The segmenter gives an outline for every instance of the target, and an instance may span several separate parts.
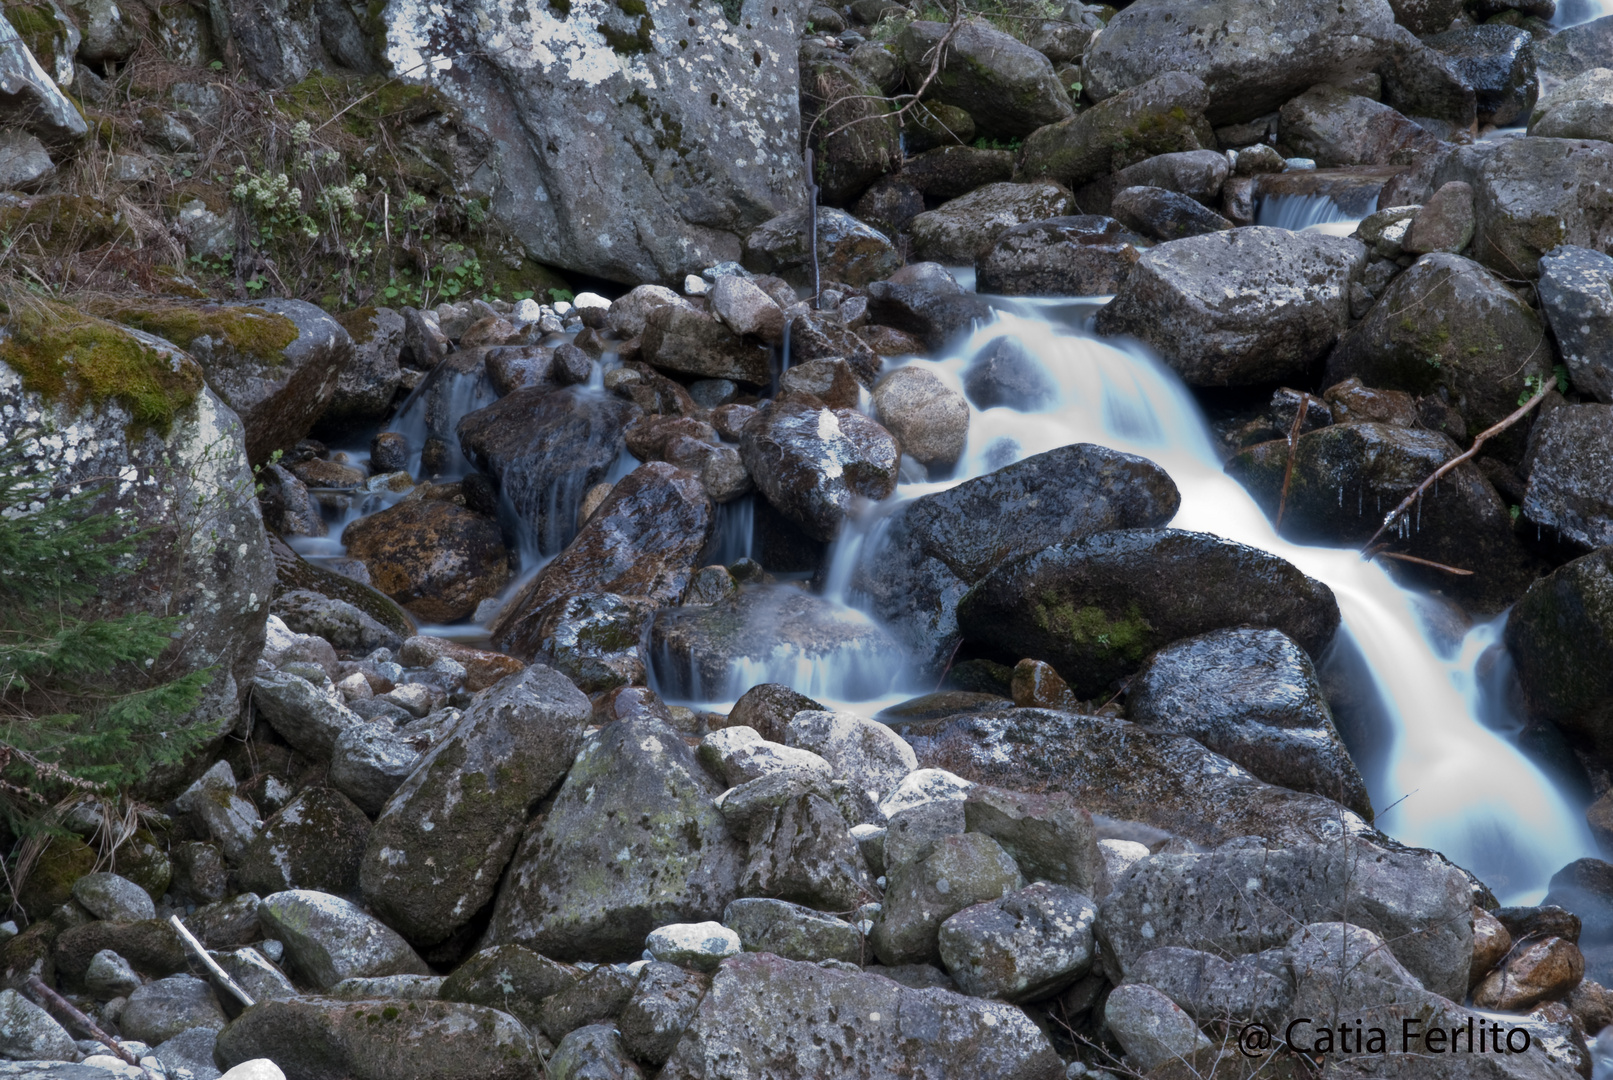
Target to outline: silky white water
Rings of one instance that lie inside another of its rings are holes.
[[[1613,14],[1613,0],[1558,0],[1556,13],[1551,21],[1552,25],[1562,28],[1578,25]]]

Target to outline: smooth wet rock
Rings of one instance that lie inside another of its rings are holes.
[[[398,311],[385,307],[363,307],[338,315],[337,321],[353,341],[353,356],[340,367],[334,393],[319,422],[323,426],[355,427],[385,421],[402,381],[400,361],[405,333],[405,320]]]
[[[967,111],[982,131],[999,132],[1004,137],[1024,136],[1042,126],[1068,118],[1073,112],[1068,91],[1061,85],[1047,56],[982,20],[970,20],[949,34],[946,56],[927,97]],[[949,32],[947,23],[924,21],[909,22],[895,41],[910,84],[917,85],[928,75],[934,51]]]
[[[1366,252],[1355,240],[1255,226],[1173,241],[1150,249],[1136,262],[1115,298],[1098,316],[1097,331],[1106,336],[1129,335],[1149,343],[1191,386],[1238,385],[1298,378],[1331,349],[1349,323],[1349,287],[1364,272]]]
[[[900,444],[903,454],[926,466],[950,467],[955,464],[963,452],[969,429],[969,406],[963,395],[945,383],[927,368],[915,365],[894,370],[878,384],[873,395],[875,411],[880,421]]]
[[[1040,129],[1028,136],[1015,174],[1025,178],[1047,177],[1074,190],[1111,172],[1161,154],[1198,151],[1214,145],[1214,135],[1203,114],[1208,100],[1205,83],[1195,76],[1172,68],[1156,72],[1157,78],[1151,78],[1077,114],[1072,118]]]
[[[480,602],[496,594],[510,578],[510,560],[497,521],[451,502],[421,499],[405,501],[347,526],[341,538],[351,556],[363,560],[375,586],[418,617],[431,622],[453,622],[472,614]]]
[[[1579,934],[1564,934],[1578,943],[1581,939],[1588,945],[1613,939],[1613,865],[1597,858],[1581,858],[1569,864],[1552,876],[1548,886],[1548,892],[1541,905],[1548,909],[1554,906],[1569,911],[1580,920],[1582,930]]]
[[[1086,215],[1055,218],[1016,226],[1002,233],[976,260],[977,287],[981,293],[1010,295],[1089,296],[1114,294],[1139,257],[1142,240],[1112,218]],[[1213,157],[1224,165],[1224,156],[1215,153]],[[1162,157],[1194,156],[1185,154]]]
[[[146,984],[130,994],[119,1021],[119,1028],[125,1036],[152,1045],[159,1044],[187,1030],[198,1028],[222,1030],[226,1023],[226,1017],[208,981],[188,975],[176,975]]]
[[[288,959],[302,976],[317,987],[326,988],[349,977],[429,973],[424,963],[397,933],[350,902],[325,893],[308,890],[292,890],[264,897],[258,913],[266,931],[285,943]]]
[[[1036,455],[940,493],[924,496],[897,508],[879,543],[867,546],[857,565],[852,588],[870,598],[871,608],[929,670],[938,671],[949,660],[958,640],[956,605],[968,589],[1006,559],[1070,538],[1109,530],[1162,525],[1174,515],[1180,498],[1168,475],[1146,459],[1087,444],[1076,444]],[[1022,386],[1040,371],[1025,368],[1012,385]],[[996,386],[1003,387],[1010,373],[1004,372]]]
[[[818,399],[804,396],[773,399],[748,423],[742,434],[740,449],[746,468],[767,500],[813,539],[828,541],[836,535],[854,497],[883,499],[895,489],[898,448],[890,433],[870,419],[852,410],[829,411]]]
[[[297,888],[343,895],[357,893],[359,866],[370,830],[370,819],[342,793],[325,787],[308,788],[270,818],[249,845],[236,871],[243,886],[264,896]]]
[[[1372,811],[1366,788],[1339,735],[1310,657],[1278,630],[1233,628],[1175,642],[1156,652],[1132,680],[1128,693],[1127,715],[1131,722],[1194,738],[1208,748],[1234,760],[1268,783],[1329,797],[1368,817]]]
[[[663,1064],[675,1049],[678,1040],[694,1018],[700,1002],[709,985],[709,977],[668,963],[650,962],[642,971],[633,992],[618,1021],[622,1044],[632,1057],[654,1067]]]
[[[949,264],[970,263],[1009,229],[1028,223],[1066,215],[1074,208],[1070,192],[1061,184],[1047,179],[1022,183],[1001,183],[989,184],[950,201],[935,210],[918,215],[907,224],[915,252],[921,258]]]
[[[863,936],[856,927],[840,918],[788,901],[760,897],[735,899],[725,910],[723,924],[738,933],[744,951],[771,953],[790,960],[813,962],[832,959],[855,964],[865,959],[866,947]]]
[[[1225,626],[1247,624],[1280,628],[1312,655],[1319,656],[1337,629],[1339,614],[1331,590],[1274,556],[1208,535],[1175,530],[1118,530],[1062,544],[1005,563],[980,580],[958,604],[958,622],[963,638],[1012,655],[1040,657],[1053,665],[1079,695],[1093,696],[1133,669],[1154,649],[1173,640]],[[1173,586],[1182,574],[1200,585],[1190,594]]]
[[[1613,256],[1585,248],[1566,245],[1554,249],[1540,260],[1539,302],[1575,389],[1604,403],[1613,402]]]
[[[1052,995],[1087,973],[1094,954],[1091,928],[1098,910],[1090,899],[1066,887],[1040,882],[999,899],[965,908],[942,922],[939,933],[939,949],[943,964],[962,991],[974,996],[1017,1002],[1033,1001]]]

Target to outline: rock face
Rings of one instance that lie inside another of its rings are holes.
[[[1320,82],[1340,83],[1376,68],[1393,39],[1394,12],[1384,0],[1307,0],[1279,4],[1271,0],[1139,0],[1111,20],[1084,57],[1089,79],[1085,92],[1099,102],[1168,72],[1183,72],[1201,78],[1208,91],[1206,114],[1217,125],[1246,121],[1275,110],[1284,101]]]
[[[61,325],[41,327],[36,339],[62,367],[61,376],[13,368],[12,339],[0,343],[0,397],[17,406],[0,414],[0,438],[47,487],[63,490],[113,477],[138,477],[138,482],[100,488],[92,506],[95,513],[123,515],[139,537],[134,552],[143,569],[137,574],[105,580],[87,616],[108,617],[137,612],[180,617],[185,635],[158,663],[173,678],[212,666],[217,670],[185,724],[205,723],[221,734],[237,718],[264,641],[268,603],[275,577],[246,451],[242,421],[203,383],[201,370],[172,347],[147,335],[50,309]],[[143,387],[140,398],[114,391],[98,405],[90,403],[97,376],[78,367],[96,357],[74,348],[85,334],[106,335],[113,348],[130,347],[134,357],[125,373]]]
[[[1154,855],[1135,866],[1101,904],[1096,928],[1106,968],[1118,980],[1138,957],[1155,948],[1181,945],[1234,956],[1282,946],[1292,934],[1294,922],[1319,922],[1339,917],[1347,906],[1351,920],[1390,941],[1394,956],[1429,989],[1458,999],[1465,995],[1472,949],[1471,894],[1466,875],[1430,852],[1385,850],[1360,838],[1332,844],[1276,850],[1230,849],[1199,855]]]
[[[1540,257],[1565,244],[1606,251],[1613,243],[1613,144],[1591,140],[1528,138],[1506,141],[1485,158],[1474,183],[1476,232],[1472,248],[1473,257],[1500,275],[1510,278],[1537,276]]]
[[[1067,119],[1073,114],[1069,93],[1059,81],[1052,63],[1040,52],[980,20],[970,20],[950,36],[944,61],[926,98],[967,111],[980,132],[998,132],[1007,137],[1022,137],[1043,126]],[[942,22],[913,21],[901,33],[896,42],[910,85],[920,85],[928,73],[935,49],[949,30]]]
[[[976,259],[977,287],[981,293],[1009,295],[1059,295],[1086,296],[1113,295],[1139,256],[1141,240],[1112,218],[1086,215],[1070,217],[1059,217],[1017,226],[1006,231]]]
[[[1338,733],[1309,656],[1280,631],[1233,628],[1175,642],[1156,652],[1132,680],[1128,695],[1128,719],[1153,729],[1188,736],[1238,763],[1266,782],[1331,798],[1370,819],[1372,811],[1366,788]]]
[[[1608,439],[1613,430],[1613,405],[1561,405],[1541,419],[1532,435],[1531,466],[1523,507],[1525,516],[1566,540],[1586,548],[1601,548],[1613,543],[1613,491],[1609,483],[1613,468]]]
[[[1539,286],[1541,308],[1551,328],[1574,388],[1604,403],[1613,402],[1613,257],[1585,248],[1564,245],[1553,250],[1540,260],[1541,276]]]
[[[1050,1044],[1022,1012],[1009,1005],[972,999],[944,991],[909,989],[878,975],[831,970],[766,954],[748,953],[725,962],[662,1073],[663,1080],[711,1080],[736,1075],[792,1077],[838,1077],[865,1080],[895,1075],[931,1080],[965,1075],[980,1080],[1056,1080],[1064,1068]]]
[[[1075,189],[1118,168],[1123,168],[1159,154],[1195,151],[1214,145],[1214,135],[1204,117],[1207,95],[1204,83],[1194,75],[1166,69],[1158,75],[1066,120],[1034,132],[1026,140],[1017,171],[1024,178],[1048,177]]]
[[[587,698],[559,673],[537,664],[481,693],[449,733],[430,750],[379,816],[367,844],[360,877],[365,895],[378,914],[415,941],[434,945],[465,924],[493,897],[501,872],[516,847],[529,808],[556,787],[574,759],[592,710]]]
[[[915,254],[920,258],[950,264],[972,264],[979,253],[993,244],[1003,232],[1020,225],[1068,214],[1074,206],[1069,191],[1060,184],[1045,179],[1022,184],[1008,183],[987,184],[936,209],[916,216],[908,224],[908,231],[913,240]]]
[[[1600,755],[1613,751],[1613,674],[1592,659],[1613,643],[1613,549],[1604,548],[1572,561],[1534,583],[1511,612],[1504,635],[1531,711],[1557,724],[1570,736],[1596,748]]]
[[[740,450],[747,469],[768,501],[814,540],[833,540],[854,496],[882,500],[895,489],[898,451],[895,441],[882,427],[853,409],[829,410],[819,400],[808,395],[789,394],[776,398],[759,410],[742,432]]]
[[[656,721],[616,721],[590,740],[578,755],[550,809],[527,833],[501,888],[489,933],[489,943],[517,943],[556,958],[626,959],[637,956],[649,931],[669,923],[717,920],[735,895],[743,855],[712,801],[719,791],[676,731]]]
[[[1179,493],[1165,472],[1146,459],[1088,444],[1076,444],[1036,455],[940,493],[924,496],[898,507],[877,543],[867,545],[854,573],[852,588],[930,671],[946,663],[958,641],[956,607],[963,594],[998,564],[1012,556],[1111,529],[1156,527],[1168,523],[1179,505]]]
[[[311,1080],[427,1080],[525,1080],[542,1066],[532,1036],[517,1020],[495,1009],[469,1004],[423,1000],[391,1001],[343,1001],[329,998],[305,997],[262,1002],[245,1012],[218,1036],[216,1059],[227,1067],[262,1058],[273,1059],[288,1075]]]
[[[440,500],[412,499],[350,524],[341,536],[351,556],[363,560],[376,587],[419,618],[432,622],[451,623],[474,613],[481,601],[495,595],[510,577],[510,557],[497,521],[463,506]]]
[[[1164,243],[1142,254],[1111,303],[1098,315],[1097,330],[1106,336],[1129,335],[1147,342],[1192,386],[1216,386],[1264,383],[1302,377],[1306,369],[1330,350],[1348,324],[1350,287],[1365,269],[1366,248],[1352,240],[1256,226]]]
[[[964,638],[1006,655],[1042,659],[1053,665],[1076,693],[1085,698],[1104,691],[1111,681],[1133,671],[1148,653],[1173,640],[1240,623],[1282,629],[1313,657],[1321,655],[1339,624],[1339,611],[1330,589],[1275,556],[1206,534],[1178,530],[1115,530],[1052,546],[1003,564],[980,580],[958,604],[958,624]],[[1197,584],[1190,593],[1177,587],[1184,579]]]
[[[649,462],[616,483],[609,495],[566,549],[505,605],[490,627],[494,642],[503,650],[528,659],[545,653],[553,657],[556,646],[550,627],[555,606],[581,594],[605,594],[647,601],[654,605],[669,605],[680,600],[715,526],[715,514],[708,496],[694,476],[663,462]]]
[[[602,0],[530,13],[489,3],[450,12],[410,0],[390,0],[381,15],[388,64],[407,79],[430,83],[458,105],[466,122],[490,135],[500,162],[496,178],[477,176],[490,190],[493,215],[535,260],[628,283],[670,280],[740,255],[742,237],[768,219],[799,204],[802,191],[800,156],[777,141],[779,132],[799,130],[797,51],[808,5],[753,3],[692,13],[660,0],[632,13]],[[602,141],[575,128],[577,116],[607,116],[612,136]]]

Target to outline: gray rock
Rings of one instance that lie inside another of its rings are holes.
[[[993,245],[976,258],[977,287],[982,293],[1012,295],[1096,296],[1114,294],[1141,253],[1138,244],[1147,245],[1112,218],[1090,215],[1056,218],[1016,226],[1000,234]],[[971,393],[971,398],[980,408],[1009,401],[982,401]],[[1161,158],[1197,156],[1195,152],[1165,155]],[[1225,168],[1225,155],[1209,152]]]
[[[786,321],[781,308],[769,295],[747,278],[736,275],[726,275],[718,278],[712,287],[711,298],[712,312],[737,334],[755,336],[771,344],[781,344]]]
[[[1174,530],[1117,530],[1054,546],[1005,563],[981,579],[958,603],[958,623],[963,636],[1009,655],[1037,657],[1051,664],[1081,698],[1094,696],[1134,669],[1153,650],[1173,640],[1227,626],[1250,625],[1281,628],[1312,656],[1321,656],[1339,624],[1338,606],[1329,588],[1279,558],[1211,535]],[[1202,587],[1183,594],[1173,582],[1195,579]]]
[[[364,723],[362,719],[343,704],[333,686],[326,690],[297,675],[286,672],[276,671],[258,675],[252,682],[254,704],[259,714],[294,748],[317,761],[328,761],[338,737],[349,728]]]
[[[1349,290],[1365,269],[1366,250],[1355,240],[1255,226],[1173,241],[1148,250],[1134,265],[1113,302],[1100,313],[1096,329],[1105,336],[1132,335],[1151,345],[1191,385],[1237,385],[1295,379],[1329,351],[1349,323]]]
[[[1540,260],[1541,279],[1538,286],[1541,306],[1575,390],[1604,403],[1613,402],[1613,257],[1590,249],[1565,245],[1553,250]]]
[[[197,1028],[176,1035],[153,1048],[152,1053],[162,1064],[170,1080],[218,1080],[221,1074],[214,1064],[214,1051],[218,1032],[208,1028]]]
[[[772,773],[800,770],[816,771],[828,782],[833,772],[827,761],[813,753],[762,739],[753,729],[742,726],[730,726],[708,734],[697,749],[697,756],[701,763],[728,787],[733,787]]]
[[[796,713],[786,729],[786,744],[812,751],[828,761],[837,777],[845,779],[877,801],[900,784],[918,766],[912,749],[886,725],[847,712],[805,711]]]
[[[875,411],[880,421],[897,439],[904,455],[924,465],[950,469],[963,453],[968,433],[970,412],[968,403],[962,394],[948,386],[930,370],[916,366],[908,366],[892,372],[880,381],[873,395]]]
[[[1129,187],[1116,192],[1111,202],[1110,212],[1122,225],[1156,241],[1170,241],[1231,229],[1234,223],[1189,196],[1161,188],[1145,187]]]
[[[623,1040],[613,1024],[601,1024],[581,1027],[566,1035],[547,1062],[547,1074],[555,1080],[641,1080],[643,1073],[627,1052]]]
[[[1319,167],[1389,165],[1397,153],[1410,150],[1435,151],[1439,141],[1430,133],[1386,104],[1331,86],[1317,86],[1284,104],[1279,114],[1281,144],[1294,155],[1313,159]]]
[[[1597,194],[1613,186],[1613,144],[1589,140],[1546,139],[1529,137],[1504,141],[1485,157],[1473,181],[1476,228],[1472,257],[1503,276],[1511,278],[1536,276],[1540,258],[1563,244],[1606,251],[1613,243],[1613,209]]]
[[[746,838],[759,828],[771,830],[779,810],[808,795],[833,800],[838,784],[826,781],[822,774],[814,770],[790,770],[771,773],[722,792],[715,804],[733,834]]]
[[[829,410],[815,397],[793,395],[768,401],[742,431],[740,454],[756,485],[769,502],[813,539],[825,541],[834,538],[854,498],[883,499],[895,490],[899,449],[889,432],[860,413],[849,409]]]
[[[1035,180],[1024,183],[999,183],[989,184],[950,201],[938,208],[918,215],[907,224],[917,257],[951,265],[973,263],[978,254],[987,249],[1007,230],[1022,225],[1068,214],[1074,206],[1069,190],[1059,183],[1049,180]]]
[[[193,816],[207,833],[217,842],[227,858],[238,862],[256,834],[261,822],[256,807],[237,793],[232,770],[228,762],[219,761],[174,801],[180,810]],[[277,672],[268,677],[262,676],[253,682],[282,675]],[[287,674],[286,679],[298,678]]]
[[[294,889],[307,889],[343,895],[357,894],[359,869],[371,827],[367,816],[343,794],[330,788],[318,787],[306,789],[267,821],[245,850],[237,871],[242,886],[265,896]]]
[[[185,925],[204,945],[214,948],[231,947],[253,941],[259,936],[258,909],[260,898],[254,892],[241,892],[226,900],[200,906],[183,918]]]
[[[298,996],[298,992],[289,979],[266,957],[265,952],[276,953],[269,946],[281,944],[273,941],[265,941],[256,948],[244,947],[225,952],[210,952],[213,960],[257,1002],[274,999],[281,1000]],[[278,954],[283,956],[283,946]]]
[[[1266,782],[1332,798],[1367,818],[1372,812],[1367,789],[1339,735],[1310,658],[1290,639],[1278,630],[1231,628],[1172,643],[1154,654],[1132,680],[1128,694],[1128,719],[1156,730],[1192,737],[1214,752],[1232,759]]]
[[[962,992],[978,997],[989,997],[1017,1003],[1035,1001],[1060,991],[1088,972],[1094,957],[1092,926],[1098,910],[1090,899],[1064,886],[1040,882],[1003,897],[963,909],[942,922],[937,939],[942,962]]]
[[[218,1031],[225,1027],[227,1020],[210,984],[206,981],[189,975],[175,975],[146,984],[130,994],[119,1020],[120,1029],[125,1036],[153,1045],[161,1043],[187,1030],[202,1028]]]
[[[7,190],[30,191],[42,186],[54,176],[56,170],[45,147],[37,138],[23,132],[13,130],[0,134],[0,188]]]
[[[1111,172],[1161,154],[1197,151],[1215,145],[1213,131],[1203,116],[1207,100],[1205,84],[1192,74],[1170,71],[1119,93],[1070,119],[1038,130],[1028,137],[1015,173],[1022,177],[1049,177],[1074,190]]]
[[[156,918],[156,909],[151,897],[143,888],[126,878],[113,873],[91,873],[78,878],[72,886],[73,897],[97,918],[118,921],[135,921]]]
[[[966,1076],[980,1080],[1053,1080],[1063,1074],[1063,1065],[1046,1039],[1018,1008],[935,990],[910,990],[878,975],[831,970],[762,953],[749,953],[727,962],[714,977],[694,1019],[661,1074],[662,1080],[713,1080],[741,1068],[749,1076],[832,1076],[862,1080],[898,1075],[921,1080]]]
[[[852,587],[931,673],[939,674],[959,641],[955,608],[966,591],[1004,560],[1071,538],[1107,530],[1162,525],[1175,514],[1180,496],[1164,471],[1145,459],[1087,444],[1075,444],[1031,457],[945,491],[915,499],[896,508],[878,543],[866,545],[854,572]],[[977,396],[987,391],[965,378]],[[1006,393],[1000,377],[993,394]]]
[[[1499,24],[1487,24],[1480,26],[1459,26],[1427,38],[1428,45],[1450,57],[1454,70],[1475,89],[1478,121],[1500,127],[1511,126],[1528,117],[1535,104],[1539,89],[1533,45],[1533,35],[1521,28]]]
[[[1528,134],[1541,137],[1581,139],[1588,138],[1608,141],[1613,138],[1613,70],[1598,66],[1577,76],[1540,97],[1529,119]]]
[[[910,85],[923,83],[943,36],[948,36],[945,58],[927,96],[941,103],[967,111],[981,131],[999,132],[1006,137],[1026,136],[1039,127],[1066,119],[1073,113],[1069,95],[1045,54],[980,20],[969,20],[952,32],[945,23],[917,20],[906,25],[895,42]]]
[[[329,773],[330,782],[368,815],[378,815],[421,760],[421,745],[417,740],[401,735],[387,723],[366,723],[347,728],[338,737],[332,752]]]
[[[881,861],[887,872],[900,865],[915,862],[928,856],[942,838],[962,834],[965,830],[965,809],[961,793],[958,798],[932,801],[888,812],[886,831],[880,849]]]
[[[727,958],[738,954],[742,950],[739,935],[721,922],[709,922],[673,924],[657,928],[649,934],[645,942],[645,950],[658,961],[700,971],[712,971]]]
[[[399,312],[387,307],[364,307],[338,316],[338,320],[354,342],[353,357],[340,369],[335,393],[321,419],[322,424],[344,426],[380,421],[386,418],[402,381],[401,359],[405,334],[405,319]]]
[[[1560,538],[1586,548],[1601,548],[1613,543],[1613,491],[1608,487],[1613,466],[1607,440],[1613,429],[1613,405],[1560,405],[1540,418],[1531,434],[1529,478],[1522,509],[1528,519],[1552,531]]]
[[[1077,893],[1100,898],[1109,892],[1109,878],[1091,815],[1062,792],[1024,793],[978,784],[968,791],[964,804],[966,831],[982,833],[997,841],[1014,860],[1028,880],[1048,882],[1073,889]]]
[[[801,85],[812,89],[802,97],[802,124],[811,134],[811,147],[814,153],[814,178],[826,203],[846,206],[875,181],[901,165],[901,124],[879,88],[858,65],[842,61],[834,52],[820,48],[802,49]],[[830,9],[819,7],[812,20],[822,30],[821,17]]]
[[[258,912],[265,931],[284,942],[289,960],[300,975],[322,990],[350,977],[402,974],[430,974],[424,963],[397,933],[350,902],[328,894],[309,890],[291,890],[264,897]]]
[[[70,145],[88,134],[88,126],[80,113],[60,91],[54,79],[42,69],[8,19],[5,26],[0,26],[0,100],[5,103],[0,113],[8,127],[22,127],[45,142],[61,146]]]
[[[1120,170],[1113,178],[1116,192],[1134,186],[1156,187],[1186,195],[1205,203],[1217,202],[1230,170],[1226,154],[1215,150],[1206,149],[1163,154],[1148,158]]]
[[[349,653],[368,654],[378,648],[396,650],[401,647],[404,638],[356,606],[340,599],[328,597],[308,590],[288,590],[275,598],[274,611],[291,631],[300,634],[315,635],[330,643],[335,648]]]
[[[774,683],[760,683],[746,690],[736,701],[728,717],[728,726],[745,726],[757,731],[763,739],[776,743],[783,743],[789,721],[800,711],[825,709],[822,704],[786,686]]]
[[[1510,613],[1504,635],[1531,713],[1553,722],[1572,738],[1582,741],[1603,755],[1613,748],[1613,674],[1594,660],[1613,638],[1613,550],[1603,548],[1570,562],[1534,583]]]
[[[642,338],[642,354],[644,361],[664,371],[704,378],[726,378],[754,385],[768,383],[770,355],[765,346],[746,340],[708,314],[681,305],[669,304],[653,309],[647,317]]]
[[[463,962],[443,984],[438,995],[442,1000],[463,1002],[495,1008],[512,1015],[534,1030],[539,1027],[539,1005],[544,999],[574,985],[582,973],[568,965],[558,963],[519,945],[501,945],[482,949]]]
[[[1169,1062],[1188,1059],[1196,1051],[1211,1046],[1209,1039],[1200,1032],[1196,1023],[1167,996],[1151,986],[1128,984],[1117,988],[1108,996],[1104,1011],[1105,1022],[1124,1050],[1127,1061],[1137,1070],[1148,1072]]]
[[[1227,959],[1190,948],[1171,946],[1146,951],[1132,962],[1125,981],[1151,986],[1163,993],[1202,1025],[1219,1019],[1259,1022],[1275,1028],[1286,1024],[1292,1014],[1293,982],[1282,950],[1274,949]]]
[[[528,830],[501,887],[487,943],[519,943],[556,958],[627,959],[636,957],[648,932],[667,923],[716,919],[735,894],[742,852],[712,801],[719,792],[677,732],[656,720],[613,722],[582,747],[548,813]]]
[[[734,900],[724,911],[723,923],[738,934],[744,951],[771,953],[790,960],[814,962],[831,959],[859,965],[868,958],[863,936],[856,927],[838,917],[782,900],[758,897]]]
[[[1403,243],[1404,252],[1415,255],[1443,252],[1455,254],[1465,249],[1471,240],[1475,230],[1475,223],[1471,185],[1461,181],[1452,181],[1441,186],[1418,212],[1407,230]]]
[[[557,786],[575,757],[592,710],[588,700],[565,677],[539,664],[480,693],[446,737],[433,747],[386,806],[369,837],[359,879],[366,898],[379,914],[420,942],[442,941],[471,919],[492,898],[500,875],[515,849],[528,810]]]
[[[817,221],[817,249],[821,278],[858,286],[886,278],[903,263],[892,242],[883,232],[843,211],[828,207],[819,207]],[[805,209],[787,211],[760,224],[745,240],[744,257],[746,268],[763,274],[776,274],[795,285],[810,282],[812,246],[807,237],[807,218]]]
[[[1129,973],[1132,960],[1153,949],[1179,945],[1235,956],[1277,947],[1290,938],[1294,922],[1320,921],[1347,908],[1351,918],[1392,942],[1393,954],[1430,988],[1465,994],[1472,949],[1471,894],[1466,875],[1434,853],[1386,850],[1359,838],[1340,843],[1272,850],[1258,848],[1226,849],[1204,854],[1152,856],[1132,869],[1101,904],[1096,930],[1107,971],[1117,981]]]
[[[328,996],[345,1000],[367,1000],[384,999],[407,1000],[437,1000],[446,977],[428,975],[409,974],[371,977],[353,977],[345,979],[327,989]]]
[[[457,1002],[408,1001],[397,1003],[369,1001],[350,1002],[318,997],[262,1002],[242,1014],[218,1038],[216,1056],[219,1065],[233,1067],[254,1059],[271,1058],[288,1076],[374,1080],[404,1080],[430,1077],[436,1080],[527,1080],[541,1067],[534,1038],[516,1019],[496,1010]]]
[[[557,1043],[573,1030],[592,1024],[614,1021],[622,1012],[631,998],[637,981],[636,974],[625,965],[600,964],[580,976],[576,981],[545,998],[539,1005],[538,1026],[546,1037]]]
[[[650,962],[641,973],[632,995],[618,1021],[622,1044],[632,1057],[653,1066],[661,1066],[675,1049],[678,1040],[694,1019],[700,1001],[709,986],[709,977],[668,963]]]
[[[142,985],[142,980],[125,959],[108,948],[95,954],[84,976],[85,989],[99,1001],[109,1001],[115,998],[127,996]]]
[[[942,838],[929,856],[919,862],[888,868],[888,882],[882,906],[869,939],[874,952],[883,964],[934,962],[940,958],[937,935],[942,921],[969,906],[1001,898],[1025,885],[1014,862],[995,841],[980,833]]]
[[[664,306],[677,306],[691,311],[693,307],[673,290],[657,284],[644,284],[636,287],[611,302],[606,315],[607,325],[625,340],[642,336],[650,313]]]
[[[79,1056],[75,1042],[67,1031],[43,1009],[12,989],[0,990],[0,1056],[17,1060],[76,1060]]]
[[[774,809],[770,816],[753,821],[749,830],[749,855],[738,885],[741,895],[773,897],[827,910],[848,911],[874,891],[857,843],[852,839],[844,817],[831,801],[809,792]]]
[[[1283,7],[1280,33],[1274,33],[1272,10],[1258,0],[1194,0],[1186,6],[1158,2],[1134,4],[1111,20],[1084,57],[1088,78],[1083,91],[1100,104],[1120,92],[1172,71],[1201,78],[1207,89],[1206,115],[1218,125],[1250,120],[1271,112],[1288,99],[1320,82],[1342,83],[1374,69],[1393,40],[1394,12],[1384,0],[1303,0]]]

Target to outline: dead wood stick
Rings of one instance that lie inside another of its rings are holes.
[[[246,1007],[251,1008],[255,1003],[254,999],[231,978],[213,959],[202,945],[183,924],[177,915],[170,916],[170,922],[183,940],[197,956],[215,979],[219,981],[232,995]]]
[[[1278,508],[1275,516],[1274,531],[1280,534],[1281,525],[1284,514],[1297,452],[1297,439],[1306,418],[1308,410],[1309,395],[1301,395],[1299,407],[1287,437],[1288,450]]]
[[[1474,571],[1460,568],[1407,554],[1385,551],[1379,551],[1375,557],[1387,558],[1426,566],[1459,576],[1472,576]]]
[[[44,983],[37,975],[30,975],[25,985],[40,999],[41,1005],[58,1012],[111,1050],[119,1059],[132,1066],[139,1068],[139,1062],[131,1052],[119,1044],[86,1015]]]

